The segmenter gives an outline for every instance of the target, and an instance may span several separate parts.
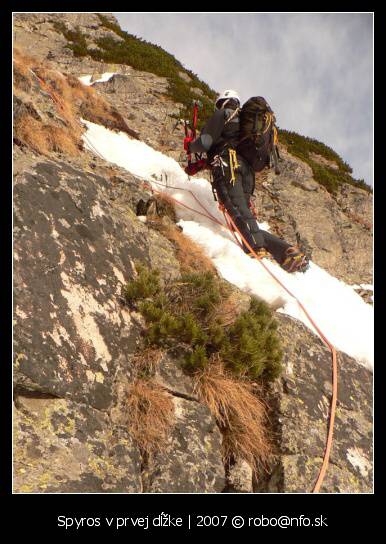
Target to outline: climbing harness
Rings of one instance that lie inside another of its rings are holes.
[[[176,203],[176,204],[207,218],[218,225],[227,228],[235,238],[237,244],[243,249],[243,243],[250,253],[285,292],[294,299],[322,341],[331,352],[332,364],[332,391],[327,438],[321,467],[312,491],[314,493],[318,493],[325,477],[329,462],[332,447],[334,426],[336,412],[338,389],[338,375],[337,354],[336,349],[332,343],[328,340],[298,297],[289,290],[264,263],[261,254],[251,247],[236,225],[234,221],[223,205],[219,203],[219,207],[223,214],[225,221],[225,225],[208,211],[205,207],[191,190],[185,187],[177,187],[169,186],[151,179],[151,183],[158,185],[166,189],[173,189],[190,193],[199,206],[205,211],[203,212],[198,211],[168,194],[169,199]],[[39,82],[42,88],[46,90],[56,105],[61,109],[64,107],[60,100],[44,81],[31,70]],[[166,194],[164,190],[158,190],[151,186],[148,179],[139,177],[147,184],[153,193]],[[98,156],[105,160],[103,157],[90,142],[91,147],[95,150]],[[197,120],[196,114],[194,115],[195,123]]]

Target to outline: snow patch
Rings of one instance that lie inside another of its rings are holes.
[[[116,73],[117,72],[109,73],[111,72],[107,72],[102,74],[101,78],[98,79],[94,81],[91,81],[91,80],[93,76],[91,75],[86,75],[78,77],[78,81],[79,79],[83,84],[87,86],[91,86],[96,83],[105,82],[106,82],[113,77]]]
[[[346,456],[348,460],[354,468],[358,469],[362,477],[367,478],[369,473],[371,470],[372,466],[362,450],[358,448],[349,448],[347,451]]]

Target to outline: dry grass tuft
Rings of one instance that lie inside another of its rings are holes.
[[[19,116],[15,122],[14,131],[14,136],[23,143],[35,151],[42,154],[47,154],[49,150],[46,134],[42,131],[43,126],[42,122],[27,114]]]
[[[162,449],[166,442],[174,422],[174,407],[171,396],[161,387],[151,381],[143,380],[139,380],[129,387],[127,405],[129,432],[137,442],[142,452],[149,455]]]
[[[35,64],[33,59],[29,56],[22,53],[19,49],[14,49],[13,81],[14,87],[25,92],[27,92],[31,89],[32,85],[32,75],[29,69]]]
[[[177,258],[180,264],[182,273],[203,272],[211,272],[215,275],[217,275],[216,269],[210,259],[205,254],[200,246],[183,234],[177,226],[173,224],[163,222],[162,219],[152,219],[150,225],[157,230],[169,240],[175,246],[177,254]]]
[[[135,372],[137,376],[145,375],[149,376],[153,376],[157,370],[159,366],[161,360],[164,353],[160,348],[149,347],[142,349],[139,353],[135,354],[132,360],[133,367]]]
[[[52,152],[58,152],[70,155],[77,155],[80,151],[80,143],[69,130],[55,125],[45,124],[28,114],[18,116],[15,122],[14,133],[15,137],[29,147],[38,153],[46,155]]]
[[[225,371],[219,360],[213,362],[205,370],[196,375],[196,382],[195,387],[201,401],[207,405],[212,414],[216,419],[223,435],[223,455],[224,463],[228,465],[237,458],[247,461],[256,473],[262,469],[266,469],[273,458],[273,447],[268,434],[266,409],[264,404],[256,395],[255,387],[251,384],[234,377]]]
[[[64,128],[50,125],[45,125],[44,128],[50,151],[64,153],[70,155],[75,155],[79,154],[80,150],[80,144],[78,138],[72,133]]]
[[[77,154],[83,146],[81,136],[84,130],[80,122],[80,117],[109,128],[126,132],[133,137],[138,138],[138,134],[130,129],[121,115],[93,88],[85,85],[72,75],[64,75],[56,70],[48,68],[39,61],[14,48],[14,85],[15,93],[23,97],[26,93],[30,99],[32,93],[38,91],[38,98],[54,99],[57,112],[57,124],[40,122],[36,119],[31,124],[31,118],[25,115],[19,116],[15,119],[15,135],[18,140],[40,153],[45,154],[58,151],[72,155]],[[51,97],[46,95],[48,90]],[[44,83],[40,82],[37,78],[41,79]],[[58,126],[64,123],[64,127]],[[21,102],[25,102],[25,97]]]

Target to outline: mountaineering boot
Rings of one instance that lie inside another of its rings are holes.
[[[287,249],[285,253],[285,257],[283,262],[281,263],[281,267],[289,273],[298,272],[304,272],[308,269],[309,265],[309,261],[305,254],[301,252],[298,248],[292,246]]]

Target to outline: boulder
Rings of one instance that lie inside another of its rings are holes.
[[[135,275],[135,259],[175,272],[179,270],[171,243],[138,221],[132,209],[123,202],[112,202],[109,198],[109,184],[102,176],[56,161],[41,161],[17,177],[14,191],[15,327],[15,385],[20,388],[47,393],[85,403],[104,411],[111,405],[114,376],[122,366],[129,375],[128,359],[137,349],[140,331],[129,310],[122,302],[121,288]]]

